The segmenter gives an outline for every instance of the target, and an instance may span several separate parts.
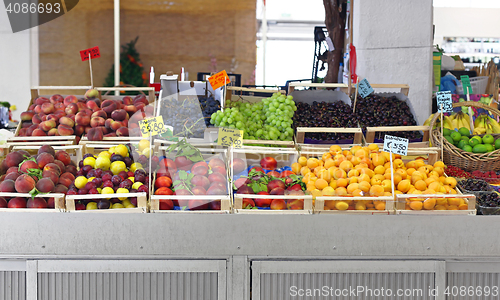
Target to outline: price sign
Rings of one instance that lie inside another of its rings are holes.
[[[98,46],[91,48],[80,51],[80,53],[82,61],[90,60],[89,59],[89,53],[91,59],[99,58],[100,57],[100,53],[99,48]]]
[[[139,126],[141,131],[142,137],[147,138],[151,135],[156,135],[161,134],[167,131],[167,130],[164,125],[162,116],[157,116],[159,117],[150,118],[139,121]]]
[[[220,72],[219,72],[208,78],[209,82],[213,89],[214,90],[215,90],[231,82],[225,70],[224,70]]]
[[[468,75],[462,75],[460,78],[461,80],[464,93],[465,94],[469,94],[473,93],[473,92],[469,77]]]
[[[233,129],[220,127],[219,129],[218,138],[218,145],[224,146],[228,147],[233,146],[236,148],[241,148],[243,144],[243,130]]]
[[[451,92],[449,91],[444,91],[442,92],[437,92],[436,95],[438,111],[441,112],[441,104],[443,107],[443,112],[451,112],[453,111],[452,100]]]
[[[407,154],[409,140],[405,138],[401,138],[393,136],[387,135],[385,135],[384,140],[383,152],[390,152],[404,156],[408,155]],[[391,148],[392,146],[392,150],[391,152]]]
[[[365,98],[369,95],[374,92],[373,88],[371,86],[366,78],[365,77],[358,85],[358,91],[359,95],[363,98]]]

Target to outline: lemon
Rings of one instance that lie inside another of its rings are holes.
[[[118,194],[124,194],[129,193],[128,189],[124,188],[118,188],[116,192]],[[126,200],[129,198],[127,197],[118,197],[119,200]]]
[[[142,155],[143,155],[149,158],[151,154],[151,148],[147,147],[149,148],[147,148],[142,151]]]
[[[141,186],[144,184],[140,182],[136,182],[132,185],[132,189],[136,189],[136,190]]]
[[[116,145],[115,150],[114,148],[115,154],[121,155],[123,157],[127,157],[128,155],[128,149],[125,145],[121,144],[117,146]]]
[[[111,163],[110,169],[114,175],[118,175],[121,171],[126,171],[127,168],[125,163],[122,161],[116,161]]]
[[[111,162],[109,158],[110,157],[100,156],[96,159],[95,164],[95,168],[100,168],[105,171],[109,170],[111,163]]]
[[[139,169],[143,169],[143,167],[141,163],[133,163],[130,167],[130,171],[134,172]]]
[[[82,176],[78,176],[75,180],[75,182],[74,183],[77,188],[80,189],[84,188],[86,184],[88,181],[88,179],[86,177]]]
[[[143,139],[141,140],[140,141],[138,147],[140,152],[141,152],[145,149],[149,147],[150,147],[150,145],[149,140]]]
[[[113,209],[118,209],[125,208],[125,206],[123,204],[119,203],[115,203],[110,207]]]
[[[109,159],[111,158],[111,153],[108,151],[104,151],[100,153],[99,153],[98,157],[105,157]]]
[[[89,157],[85,158],[83,162],[84,166],[86,165],[90,165],[93,169],[94,168],[96,159],[92,157]]]

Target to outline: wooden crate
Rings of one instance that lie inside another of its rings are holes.
[[[237,97],[242,96],[243,92],[251,94],[248,96],[253,97],[254,92],[255,93],[264,93],[269,94],[270,97],[273,93],[277,93],[286,94],[286,91],[277,89],[269,89],[249,88],[233,86],[227,86],[226,96],[225,100],[232,100],[234,95],[235,96]],[[258,96],[259,100],[262,98]]]
[[[0,212],[65,212],[65,195],[61,193],[49,193],[47,194],[39,194],[35,197],[48,198],[54,198],[55,208],[51,209],[47,208],[48,209],[21,208],[0,208]],[[29,198],[33,197],[27,193],[0,193],[0,197],[9,198],[20,197]]]
[[[315,201],[314,210],[314,214],[358,214],[376,215],[384,214],[382,215],[394,214],[394,197],[390,196],[382,197],[351,197],[325,196],[320,197],[316,197]],[[325,210],[325,201],[350,201],[348,200],[359,201],[386,201],[385,210]]]
[[[347,93],[348,91],[348,86],[347,84],[335,83],[308,83],[296,82],[292,82],[289,84],[288,95],[289,95],[294,91],[296,87],[303,87],[321,89],[340,88],[341,92]]]
[[[419,131],[423,131],[423,137],[422,142],[409,142],[409,148],[424,148],[430,146],[429,141],[430,134],[431,130],[431,126],[388,126],[386,127],[367,127],[366,136],[366,143],[374,143],[377,132],[398,132]],[[383,146],[383,143],[376,143],[378,144]]]
[[[189,196],[173,195],[154,195],[153,187],[156,180],[156,174],[155,172],[151,186],[150,211],[156,213],[230,213],[232,209],[231,199],[229,193],[231,189],[229,180],[227,180],[226,188],[229,194],[224,195],[204,195],[206,196],[198,195]],[[159,210],[159,202],[161,199],[170,200],[191,200],[189,199],[212,201],[221,201],[221,210],[196,210],[192,211],[186,210]],[[227,161],[228,151],[226,148],[212,144],[190,144],[199,149],[203,157],[207,160],[217,157],[224,161],[226,170],[227,172],[229,166]],[[159,155],[169,157],[169,156],[166,152],[170,145],[175,144],[173,142],[162,140],[157,140],[155,143],[155,152]],[[228,178],[228,172],[224,175]]]
[[[307,145],[313,147],[323,147],[327,144],[305,144],[304,142],[306,133],[353,133],[354,135],[353,144],[338,144],[336,145],[348,147],[354,145],[362,145],[364,137],[361,128],[339,128],[317,127],[296,127],[296,135],[295,140],[297,144],[302,144]],[[327,145],[329,146],[333,145],[335,141],[328,141],[332,143]]]
[[[311,195],[267,195],[245,194],[233,194],[234,202],[234,213],[243,214],[312,214],[313,210],[313,200]],[[303,199],[304,203],[304,208],[299,210],[294,210],[290,209],[284,210],[258,209],[243,209],[242,204],[243,198],[262,199],[281,199],[285,200]]]
[[[405,95],[406,96],[408,96],[410,87],[409,86],[408,84],[371,84],[370,82],[370,86],[375,89],[399,89],[399,92]],[[353,88],[351,92],[354,93],[355,93],[355,88]]]
[[[460,193],[458,194],[420,195],[396,194],[395,212],[396,214],[413,215],[476,215],[476,195],[463,195]],[[405,205],[407,200],[412,198],[424,199],[429,198],[461,198],[466,200],[468,205],[468,210],[406,210]]]
[[[125,144],[129,143],[134,144],[138,144],[141,140],[145,139],[149,139],[150,138],[134,137],[104,137],[102,141],[89,141],[85,135],[81,140],[80,139],[79,145],[81,145],[86,153],[93,153],[92,150],[93,152],[95,148],[101,148],[106,145],[110,147],[115,146],[119,144]]]
[[[96,87],[95,89],[99,91],[100,92],[114,92],[118,91],[119,92],[123,91],[128,92],[143,92],[145,91],[149,93],[145,96],[147,96],[149,104],[153,104],[156,100],[155,92],[154,87]],[[127,95],[116,96],[114,95],[104,95],[103,99],[104,98],[113,99],[121,99]],[[113,98],[115,97],[121,97],[119,98]]]
[[[15,132],[15,136],[7,139],[7,143],[11,144],[34,145],[42,145],[46,144],[53,145],[74,145],[76,142],[76,135],[66,136],[44,136],[40,137],[36,136],[26,137],[19,137],[19,132],[22,127],[22,122],[19,122]],[[34,100],[40,96],[50,96],[48,95],[42,95],[39,91],[46,90],[80,90],[84,93],[92,87],[89,86],[36,86],[31,89],[31,99],[29,104],[25,111],[33,104]],[[83,95],[74,95],[78,97],[83,97]],[[62,95],[64,97],[68,95]]]
[[[101,194],[79,195],[66,195],[66,211],[73,213],[112,213],[148,213],[147,198],[148,198],[146,193],[128,193],[118,194]],[[137,208],[108,209],[82,210],[76,210],[75,205],[77,200],[88,200],[101,199],[114,198],[119,197],[137,197]]]
[[[72,145],[68,146],[52,146],[56,152],[59,150],[63,150],[67,152],[70,156],[72,161],[75,162],[76,166],[78,166],[79,161],[83,160],[83,155],[82,146],[78,145]],[[15,151],[20,150],[24,150],[28,151],[32,155],[36,154],[41,145],[33,145],[29,144],[25,145],[15,144],[9,144],[9,153]]]

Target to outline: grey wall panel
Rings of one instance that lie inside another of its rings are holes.
[[[459,299],[463,300],[482,299],[500,299],[500,273],[489,273],[467,272],[447,272],[447,299]]]
[[[191,299],[196,300],[203,299],[214,300],[218,299],[218,274],[214,272],[129,272],[118,273],[90,272],[73,273],[69,272],[61,273],[38,273],[38,300],[65,300],[69,299],[86,300],[125,300],[172,299]]]
[[[429,273],[321,273],[265,273],[260,275],[260,300],[316,299],[411,299],[435,299],[429,295],[429,286],[433,287],[435,283],[435,273]],[[403,293],[402,296],[396,296],[398,292]],[[361,286],[365,291],[358,290]],[[335,294],[343,292],[346,294]],[[351,289],[356,292],[351,293]],[[408,292],[407,296],[403,295]]]
[[[26,299],[26,271],[0,271],[0,300],[22,300]]]

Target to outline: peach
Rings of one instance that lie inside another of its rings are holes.
[[[26,111],[28,112],[22,112],[20,116],[22,122],[23,121],[31,121],[34,115],[35,115],[34,112],[30,111],[31,112]]]
[[[3,180],[5,181],[0,182],[0,192],[5,193],[12,193],[16,192],[15,183],[15,181],[10,179]]]
[[[100,126],[104,126],[106,120],[104,118],[100,117],[92,117],[90,123],[91,127],[95,128],[96,127]]]
[[[66,194],[68,190],[68,187],[65,186],[61,184],[57,184],[54,189],[53,192],[56,193],[61,193]],[[49,198],[49,202],[50,200],[51,199],[53,198]]]
[[[58,134],[61,136],[66,136],[73,135],[74,133],[74,129],[66,125],[64,125],[62,124],[57,127],[58,131]]]
[[[52,120],[48,120],[39,124],[39,128],[45,131],[47,131],[51,130],[51,129],[56,127],[56,121]]]
[[[103,140],[103,131],[98,128],[91,128],[87,134],[87,137],[89,141],[99,141]]]
[[[75,117],[76,125],[88,126],[90,123],[90,115],[83,111],[81,111],[77,113]]]
[[[129,131],[127,127],[121,127],[116,130],[116,135],[119,136],[129,136]]]
[[[119,121],[112,121],[111,124],[110,128],[115,131],[119,129],[119,128],[123,126],[123,124]]]
[[[122,121],[126,119],[127,113],[124,109],[117,109],[119,110],[114,110],[111,114],[111,118],[115,120],[116,121]]]
[[[39,191],[43,193],[47,193],[52,192],[55,187],[55,185],[53,181],[51,179],[47,178],[42,178],[36,183],[36,187]]]
[[[64,163],[59,160],[56,159],[55,158],[54,163],[58,165],[61,172],[59,173],[64,173],[65,171],[65,167]]]
[[[124,110],[129,114],[127,115],[131,116],[137,112],[137,108],[133,105],[128,105],[124,107]]]
[[[45,103],[49,103],[51,101],[47,98],[43,97],[39,97],[35,99],[34,103],[37,105],[41,105]]]
[[[107,119],[107,115],[103,110],[100,110],[93,112],[91,116],[91,118],[98,117],[100,117],[106,120]]]
[[[66,97],[65,97],[63,101],[63,103],[67,106],[71,104],[72,103],[77,103],[78,101],[78,100],[75,95],[70,95]]]
[[[45,113],[45,114],[49,114],[55,111],[55,108],[53,104],[51,103],[43,103],[41,107],[41,111]]]
[[[74,119],[73,121],[70,117],[66,116],[64,116],[60,118],[59,121],[60,124],[66,125],[72,128],[73,128],[75,124]]]
[[[78,105],[75,103],[71,103],[66,106],[65,111],[67,115],[73,114],[77,114],[79,110]]]
[[[100,108],[98,104],[93,100],[89,100],[88,102],[87,100],[86,107],[88,108],[95,112],[96,111],[100,110]]]
[[[47,135],[43,130],[39,129],[35,129],[35,131],[34,129],[31,135],[34,136],[47,136]]]
[[[118,106],[116,102],[112,100],[104,100],[101,105],[101,107],[110,117],[111,113],[117,109],[118,109]]]
[[[84,110],[88,108],[87,107],[85,103],[83,102],[78,102],[77,104],[76,102],[78,109],[79,112]]]
[[[58,176],[62,173],[61,172],[59,165],[55,163],[48,163],[48,164],[44,166],[42,174],[43,178],[44,177],[46,176],[43,176],[43,172],[48,171],[54,171]],[[58,181],[57,179],[56,181]]]
[[[23,174],[18,177],[15,182],[15,188],[18,193],[27,193],[34,189],[36,184],[34,179],[30,176],[26,174]]]
[[[85,128],[87,127],[80,125],[76,125],[74,131],[75,131],[75,135],[80,136],[85,132]]]

